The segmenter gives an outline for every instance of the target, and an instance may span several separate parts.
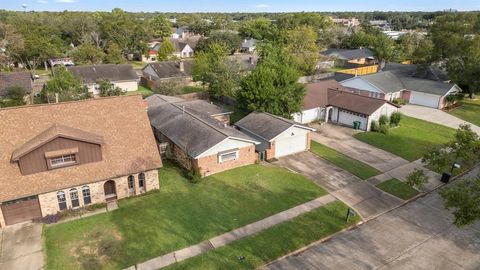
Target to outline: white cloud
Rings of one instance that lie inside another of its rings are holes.
[[[43,4],[48,4],[48,1],[44,0],[39,0],[36,2]]]
[[[264,4],[259,4],[254,7],[259,8],[266,8],[270,7],[270,5]]]
[[[64,3],[74,3],[78,1],[76,0],[58,0],[55,2]]]

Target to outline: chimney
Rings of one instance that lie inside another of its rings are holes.
[[[179,64],[179,68],[181,72],[184,72],[185,71],[184,66],[184,62],[182,59]]]

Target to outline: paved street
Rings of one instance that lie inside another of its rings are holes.
[[[403,159],[383,150],[377,148],[353,138],[352,135],[358,131],[349,128],[327,123],[319,126],[317,132],[312,133],[312,139],[320,143],[336,150],[352,158],[359,160],[383,172],[389,171],[403,165],[408,164],[408,161]]]
[[[440,110],[421,106],[413,105],[405,105],[400,108],[400,112],[406,115],[424,120],[435,123],[447,126],[452,128],[457,129],[459,125],[467,122],[461,119]],[[469,123],[474,131],[480,134],[480,127]]]
[[[19,224],[7,227],[0,231],[2,235],[2,240],[0,258],[0,269],[38,270],[43,268],[44,264],[43,257],[41,240],[42,228],[42,224],[23,223],[25,224]]]
[[[480,222],[462,229],[459,229],[452,224],[453,217],[443,206],[443,202],[439,194],[435,192],[369,221],[356,229],[338,234],[326,242],[314,244],[305,250],[274,262],[262,268],[269,269],[407,269],[424,270],[480,269]],[[479,175],[480,171],[478,167],[468,177]]]

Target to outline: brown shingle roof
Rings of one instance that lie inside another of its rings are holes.
[[[334,106],[340,108],[351,111],[367,115],[371,115],[373,113],[387,102],[386,100],[369,97],[345,91],[343,91],[328,89],[328,105]]]
[[[336,89],[345,90],[345,87],[333,79],[326,79],[328,80],[323,80],[319,82],[307,84],[306,87],[306,93],[304,98],[302,110],[306,110],[321,107],[325,107],[328,103],[328,93],[327,89]]]
[[[0,139],[0,201],[5,201],[98,181],[162,167],[161,161],[146,112],[146,106],[139,94],[133,96],[113,97],[63,103],[28,106],[0,109],[0,129],[2,133]],[[35,137],[49,129],[55,124],[69,127],[103,137],[104,141],[102,148],[102,161],[27,175],[22,175],[16,163],[11,162],[12,153],[17,149]]]
[[[16,72],[6,73],[0,72],[0,96],[4,96],[8,93],[6,93],[7,88],[14,86],[18,86],[23,88],[26,92],[30,93],[33,87],[33,81],[30,72]]]

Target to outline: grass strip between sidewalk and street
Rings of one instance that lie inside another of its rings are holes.
[[[395,196],[404,200],[407,200],[417,195],[419,192],[405,183],[397,179],[393,178],[391,179],[383,182],[377,185],[376,186],[380,189]]]

